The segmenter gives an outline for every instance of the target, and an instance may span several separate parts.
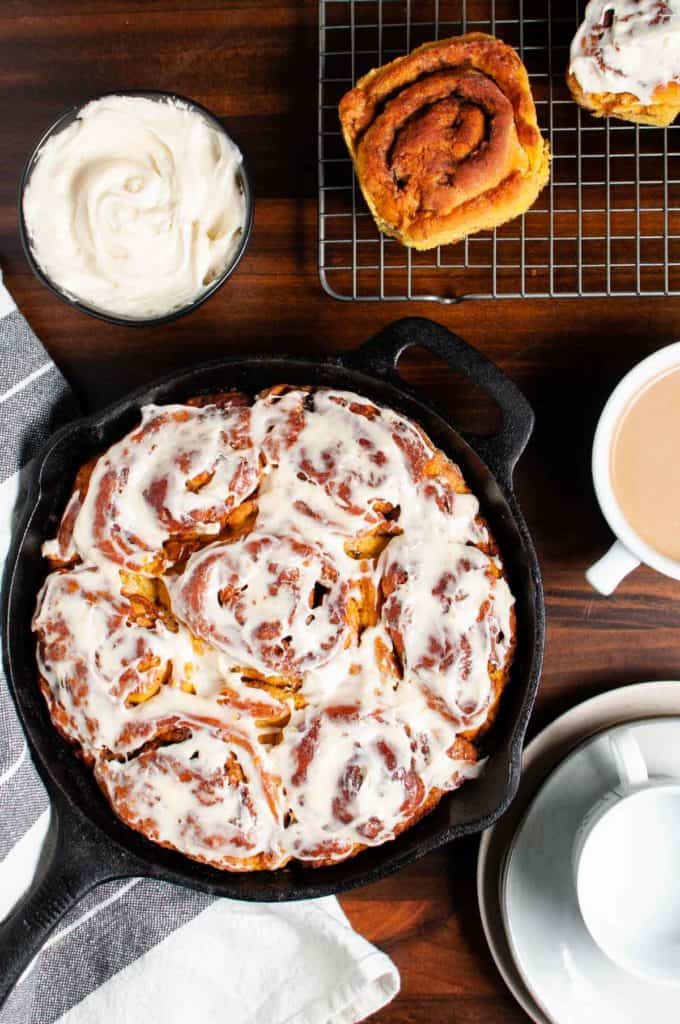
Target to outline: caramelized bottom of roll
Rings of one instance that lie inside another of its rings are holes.
[[[574,100],[595,117],[607,118],[611,117],[632,123],[661,127],[669,127],[680,113],[680,83],[672,82],[656,88],[652,104],[641,103],[637,97],[630,93],[588,93],[584,91],[575,75],[570,72],[567,76],[567,83]]]

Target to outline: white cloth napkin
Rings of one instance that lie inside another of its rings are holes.
[[[67,915],[21,979],[0,1014],[0,1024],[159,1024],[185,1024],[187,1018],[202,1024],[353,1024],[385,1005],[399,991],[399,974],[389,958],[354,932],[335,898],[289,904],[252,904],[213,898],[149,879],[135,879],[101,884]],[[0,278],[0,567],[7,555],[11,515],[16,501],[21,470],[35,456],[51,431],[77,411],[67,384],[12,301]],[[0,670],[0,917],[7,915],[32,882],[50,825],[49,801],[31,760],[4,677]]]

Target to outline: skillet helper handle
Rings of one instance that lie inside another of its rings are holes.
[[[5,1004],[12,990],[59,922],[72,907],[97,884],[136,872],[127,870],[115,853],[106,860],[102,855],[103,844],[90,825],[76,817],[76,813],[63,806],[57,806],[53,800],[51,814],[49,849],[45,856],[41,875],[15,909],[0,924],[0,1008]]]
[[[410,347],[422,346],[445,360],[452,370],[464,373],[472,382],[483,389],[497,404],[501,412],[501,427],[495,435],[489,437],[458,431],[475,450],[496,476],[510,488],[514,468],[532,433],[534,422],[534,413],[525,397],[511,379],[483,354],[443,326],[426,318],[409,317],[394,322],[355,351],[343,356],[343,362],[354,369],[390,380],[403,390],[405,383],[398,372],[398,363],[402,353]]]

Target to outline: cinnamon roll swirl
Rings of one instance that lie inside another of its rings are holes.
[[[425,44],[409,54],[368,73],[341,100],[339,110],[341,126],[365,198],[380,230],[413,248],[427,249],[461,240],[471,233],[495,227],[527,211],[549,178],[549,150],[538,129],[528,75],[516,51],[498,39],[478,32]]]
[[[197,718],[178,721],[176,742],[149,746],[131,760],[100,757],[95,764],[95,776],[120,818],[127,824],[161,845],[176,849],[195,859],[225,870],[244,871],[277,868],[288,859],[282,845],[283,827],[283,802],[280,787],[264,767],[253,740],[240,730],[221,726],[219,722]]]
[[[428,704],[454,723],[469,737],[481,727],[490,725],[514,648],[515,625],[513,599],[497,558],[476,547],[449,540],[445,547],[434,548],[423,538],[401,537],[387,548],[382,558],[381,586],[384,599],[382,616],[402,664],[421,688]]]
[[[390,536],[403,532],[402,522],[420,502],[431,503],[447,511],[455,504],[461,523],[478,508],[456,466],[443,456],[415,424],[395,412],[343,391],[276,388],[264,394],[260,408],[254,415],[265,458],[274,470],[275,489],[270,488],[265,478],[259,499],[262,515],[272,522],[283,517],[285,530],[291,529],[290,510],[299,518],[310,518],[334,533],[349,535],[344,551],[356,558],[377,555]],[[288,500],[282,503],[279,498],[285,492]]]
[[[226,704],[251,718],[258,728],[267,728],[290,714],[286,706],[264,691],[255,698],[238,673],[233,672],[225,658],[186,629],[148,590],[131,590],[130,581],[124,583],[95,566],[81,564],[71,570],[50,574],[39,594],[32,627],[36,635],[40,684],[55,724],[64,737],[77,745],[84,759],[90,763],[101,749],[128,756],[160,731],[172,726],[182,709]]]
[[[232,544],[215,544],[190,557],[183,575],[172,583],[170,591],[174,610],[193,632],[227,654],[236,665],[249,667],[265,676],[298,677],[307,669],[323,665],[331,658],[348,633],[348,582],[319,545],[291,537],[279,537],[253,531],[245,538]]]
[[[228,395],[220,406],[145,406],[141,424],[99,459],[78,482],[78,489],[70,504],[55,545],[46,551],[58,560],[71,558],[76,551],[93,563],[111,562],[138,572],[156,576],[194,549],[205,538],[215,537],[227,527],[234,514],[257,486],[259,475],[258,457],[250,437],[250,409],[243,396]]]
[[[411,723],[405,708],[379,707],[367,711],[361,704],[327,706],[322,712],[300,712],[291,723],[291,747],[284,762],[278,763],[290,806],[291,821],[287,837],[290,850],[296,858],[320,867],[346,859],[365,847],[379,845],[412,826],[438,802],[445,788],[453,788],[474,772],[475,748],[461,740],[439,754],[447,763],[441,789],[433,784],[436,741],[433,734],[422,728],[422,719]]]
[[[376,845],[392,837],[415,820],[429,793],[418,770],[417,747],[407,726],[379,710],[363,716],[359,707],[351,706],[328,707],[322,714],[303,715],[292,727],[295,733],[291,752],[282,768],[294,822],[289,829],[290,846],[299,859],[324,864],[341,860],[355,852],[356,845]]]
[[[496,543],[460,470],[417,425],[399,413],[349,391],[281,385],[250,399],[232,394],[203,396],[184,405],[146,407],[139,426],[79,471],[55,539],[44,546],[50,568],[33,616],[39,683],[55,726],[85,760],[117,816],[148,839],[226,871],[276,869],[294,858],[314,866],[332,864],[393,838],[480,770],[477,740],[491,721],[510,674],[515,632],[513,601]]]
[[[567,82],[576,102],[597,117],[613,117],[635,123],[663,126],[670,125],[680,112],[680,4],[675,0],[589,0],[584,19],[572,42]]]

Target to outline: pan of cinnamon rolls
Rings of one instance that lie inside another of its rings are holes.
[[[515,385],[477,351],[429,320],[399,320],[355,352],[336,358],[235,357],[177,374],[59,432],[29,471],[26,521],[17,529],[14,567],[6,592],[7,668],[29,743],[74,856],[90,858],[94,880],[143,874],[242,899],[296,899],[337,892],[391,872],[444,842],[485,828],[505,810],[517,787],[523,738],[540,674],[544,623],[540,577],[532,543],[513,493],[512,472],[533,428],[532,412]],[[398,375],[398,356],[410,345],[425,345],[486,390],[502,409],[502,427],[493,438],[466,437]]]

